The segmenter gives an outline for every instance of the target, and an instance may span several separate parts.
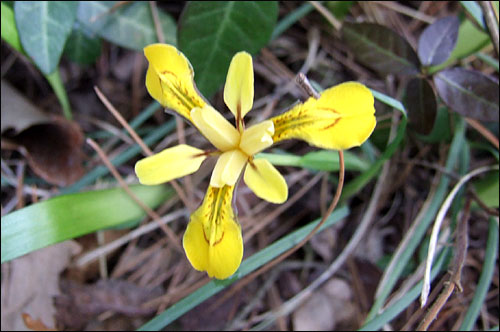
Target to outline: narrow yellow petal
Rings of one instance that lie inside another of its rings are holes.
[[[193,123],[200,131],[215,147],[221,151],[226,151],[234,148],[238,146],[240,139],[240,134],[227,119],[226,119],[217,111],[214,108],[207,104],[202,108],[194,108],[191,112],[191,116]]]
[[[376,124],[374,103],[374,99],[370,90],[360,83],[354,82],[346,82],[324,91],[319,99],[310,98],[304,103],[298,104],[290,110],[272,119],[275,127],[273,138],[274,143],[284,140],[293,138],[305,140],[310,144],[323,148],[341,150],[361,145],[372,133]]]
[[[246,52],[238,52],[233,58],[230,65],[227,76],[224,91],[224,101],[236,118],[241,120],[251,109],[253,105],[254,91],[254,81],[252,57]]]
[[[269,202],[279,204],[285,202],[288,196],[288,188],[285,180],[279,172],[270,162],[265,159],[256,159],[247,165],[244,175],[244,180],[247,186],[259,197]]]
[[[206,103],[203,97],[196,89],[193,78],[194,74],[191,65],[186,57],[173,46],[166,44],[151,44],[144,48],[144,53],[149,62],[149,65],[146,77],[146,87],[151,96],[159,102],[163,106],[173,110],[190,120],[190,111],[195,107],[203,107]]]
[[[273,144],[272,136],[274,133],[274,123],[270,120],[266,120],[244,130],[241,136],[241,139],[239,147],[243,151],[248,155],[251,156],[267,148]]]
[[[234,274],[240,265],[243,255],[243,242],[241,234],[241,228],[236,218],[231,205],[234,187],[226,186],[220,188],[216,188],[209,186],[204,200],[201,206],[193,213],[183,238],[183,246],[187,257],[194,269],[201,271],[206,271],[210,277],[214,277],[218,279],[225,279]]]
[[[213,171],[210,183],[211,186],[216,187],[221,187],[225,185],[234,186],[240,175],[244,166],[248,159],[248,156],[238,150],[230,150],[232,151],[225,152],[220,156]]]
[[[135,166],[135,172],[141,183],[147,185],[154,185],[170,181],[177,178],[193,173],[198,170],[201,164],[205,159],[204,151],[188,145],[182,144],[171,148],[166,149],[156,154],[138,161]]]

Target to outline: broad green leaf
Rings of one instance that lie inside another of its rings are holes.
[[[70,60],[80,64],[93,64],[99,56],[101,51],[101,39],[89,31],[78,22],[76,22],[64,49],[64,55]]]
[[[499,87],[498,83],[492,80],[480,72],[459,68],[445,69],[434,76],[434,81],[438,94],[451,109],[462,115],[484,121],[499,122]]]
[[[420,65],[418,58],[415,52],[405,39],[387,27],[371,23],[355,23],[345,22],[342,29],[342,37],[359,62],[383,75],[389,74],[412,75],[418,72]]]
[[[225,81],[230,62],[234,54],[240,51],[246,51],[252,54],[257,53],[269,40],[278,17],[278,4],[274,1],[267,2],[247,1],[212,2],[198,2],[194,1],[187,4],[183,12],[179,25],[178,40],[180,50],[187,56],[194,68],[196,84],[199,90],[208,98],[219,89]]]
[[[213,279],[205,285],[201,287],[174,304],[169,308],[139,328],[138,331],[157,331],[162,330],[168,325],[187,312],[196,306],[262,266],[281,254],[293,247],[306,237],[320,221],[320,218],[313,221],[270,245],[244,260],[234,276],[224,280],[219,280]],[[335,210],[320,228],[317,232],[318,233],[331,226],[350,214],[348,207],[344,206]]]
[[[488,207],[495,208],[499,207],[499,172],[493,172],[486,175],[485,177],[478,180],[474,181],[474,185],[476,189],[478,196]]]
[[[404,103],[408,111],[409,124],[412,129],[421,134],[425,135],[430,133],[433,127],[436,116],[437,106],[436,97],[432,88],[426,79],[416,77],[409,81],[406,87]]]
[[[16,1],[14,7],[15,17],[21,43],[25,51],[44,74],[50,74],[55,70],[59,62],[66,41],[70,34],[75,19],[78,2],[72,1]]]
[[[421,35],[418,42],[418,55],[421,62],[424,66],[437,65],[442,63],[447,60],[454,48],[458,37],[459,21],[457,17],[453,16],[445,17],[438,20],[426,28]]]
[[[24,53],[23,52],[16,25],[15,24],[14,12],[12,8],[7,5],[3,2],[1,2],[1,37],[12,47],[19,52]]]
[[[141,51],[146,46],[153,43],[157,43],[158,41],[150,6],[148,2],[138,2],[128,3],[116,1],[81,1],[78,10],[77,20],[84,26],[103,38],[113,43],[126,48]],[[159,18],[166,43],[176,45],[176,24],[172,17],[158,9]]]
[[[139,219],[146,214],[121,188],[93,191],[59,196],[43,202],[37,203],[3,216],[1,220],[1,259],[2,263],[49,245],[107,228],[116,226]],[[148,186],[137,185],[129,187],[141,201],[152,208],[156,207],[172,194],[172,190],[166,186]]]

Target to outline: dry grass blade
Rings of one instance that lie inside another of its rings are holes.
[[[432,230],[426,264],[426,268],[420,301],[422,307],[426,304],[429,292],[430,292],[430,274],[434,255],[436,248],[439,230],[449,208],[460,188],[473,177],[485,172],[499,169],[498,164],[493,166],[485,166],[474,170],[462,177],[452,190],[441,207],[436,217],[434,225]]]
[[[120,185],[131,198],[158,224],[171,240],[175,248],[182,252],[182,247],[179,240],[173,231],[167,226],[159,222],[161,218],[157,213],[142,202],[130,189],[126,183],[116,169],[109,160],[105,154],[95,141],[89,138],[88,137],[87,142],[99,155],[105,164],[119,183]]]

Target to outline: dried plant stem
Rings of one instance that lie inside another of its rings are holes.
[[[469,118],[466,118],[466,122],[472,127],[475,129],[496,147],[497,151],[499,148],[499,141],[494,134],[493,134],[477,120]]]
[[[420,301],[422,307],[426,304],[429,292],[430,292],[430,274],[434,255],[436,248],[440,227],[453,200],[461,187],[473,177],[485,172],[486,172],[500,168],[497,164],[492,166],[485,166],[474,170],[462,177],[452,190],[441,207],[436,217],[431,235],[426,263],[426,269],[425,271]]]
[[[87,138],[87,142],[99,155],[105,164],[124,190],[151,218],[157,222],[157,223],[167,235],[171,239],[172,243],[178,250],[182,251],[182,247],[179,240],[176,236],[174,232],[167,226],[159,222],[161,218],[157,213],[142,202],[130,189],[126,183],[116,169],[96,142],[89,138]]]
[[[154,24],[155,28],[155,29],[159,43],[165,43],[165,40],[158,13],[158,10],[155,1],[149,1],[150,6]]]
[[[130,241],[139,237],[158,228],[159,224],[163,225],[179,218],[187,214],[185,209],[181,209],[166,215],[159,220],[159,223],[148,223],[139,227],[136,229],[119,238],[80,257],[79,257],[75,263],[75,266],[81,267],[93,261],[103,254],[106,254],[116,249]]]
[[[116,109],[103,94],[98,87],[94,86],[94,89],[99,98],[120,124],[124,127],[134,140],[141,148],[147,156],[153,155],[153,153],[137,134],[134,129],[130,127],[130,126],[127,122]],[[194,208],[192,204],[192,200],[188,200],[184,191],[174,179],[168,183],[172,186],[179,196],[179,197],[188,208],[193,212]]]
[[[468,221],[470,214],[470,205],[471,201],[469,198],[466,203],[464,212],[457,229],[457,236],[455,241],[456,245],[455,257],[453,267],[449,281],[445,282],[445,287],[437,299],[430,308],[416,329],[418,331],[426,331],[429,327],[433,320],[434,321],[441,310],[446,303],[456,287],[462,293],[461,278],[461,274],[463,266],[465,262],[468,244]]]
[[[124,127],[134,140],[148,156],[152,155],[153,153],[137,134],[130,126],[127,122],[122,116],[103,94],[97,86],[94,86],[94,90],[101,101],[120,124]]]
[[[483,13],[485,22],[488,28],[490,35],[497,57],[499,56],[499,36],[498,19],[495,12],[494,7],[491,1],[478,1]]]
[[[327,8],[326,8],[320,3],[316,1],[310,1],[311,5],[313,5],[318,12],[325,17],[325,19],[336,29],[334,30],[340,31],[341,27],[341,22],[336,19]]]

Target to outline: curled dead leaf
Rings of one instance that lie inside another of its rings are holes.
[[[1,81],[2,95],[2,132],[13,142],[20,146],[21,151],[25,156],[30,166],[35,173],[49,183],[61,186],[65,186],[75,182],[85,173],[82,164],[83,155],[82,148],[84,136],[80,127],[77,123],[69,121],[61,117],[48,115],[42,112],[6,82]],[[12,131],[8,132],[9,127]]]

